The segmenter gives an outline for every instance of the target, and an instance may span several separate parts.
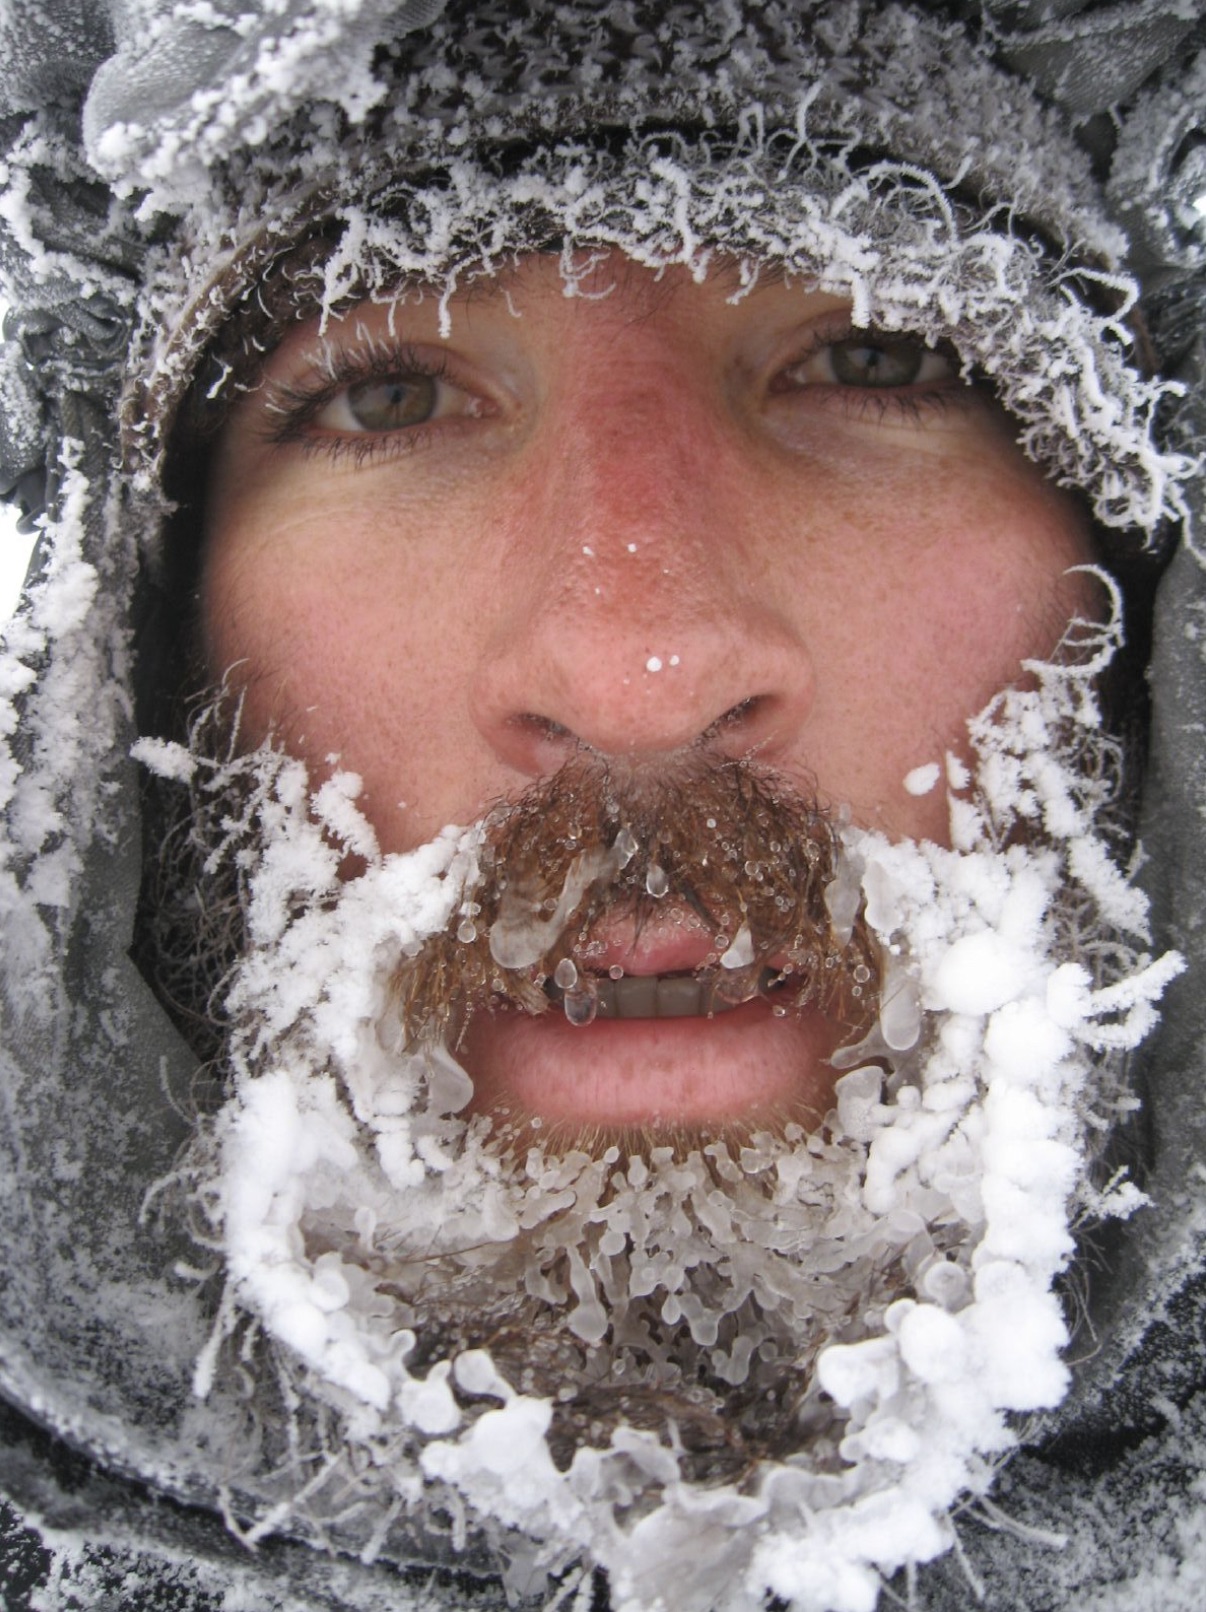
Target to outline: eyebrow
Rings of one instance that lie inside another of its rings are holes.
[[[807,289],[807,278],[778,261],[763,261],[726,254],[708,260],[707,277],[735,295],[755,297],[761,292],[780,287],[795,278]],[[490,304],[506,298],[513,290],[521,290],[532,258],[561,258],[561,248],[552,246],[546,250],[524,254],[521,260],[487,272],[474,272],[452,295],[469,302]],[[651,299],[669,299],[677,293],[680,283],[664,278],[665,270],[689,266],[673,260],[660,265],[645,264],[629,257],[617,247],[605,249],[615,256],[613,283],[618,287],[637,285],[648,290]],[[433,281],[400,280],[394,291],[402,296],[408,288],[438,294],[441,288]]]
[[[210,390],[215,376],[202,363],[189,390],[193,431],[203,436],[215,433],[239,396],[256,390],[262,382],[266,363],[290,334],[322,312],[317,302],[305,311],[295,307],[290,317],[281,318],[275,329],[270,318],[260,340],[243,343],[237,355],[222,354],[220,342],[210,353],[222,363],[222,381],[235,380],[233,392],[222,384],[220,400]],[[706,273],[736,300],[750,298],[794,280],[802,290],[809,290],[808,277],[778,261],[724,254],[709,257]],[[463,280],[450,295],[453,300],[490,307],[520,291],[533,259],[561,258],[562,247],[552,245],[524,253],[495,268],[466,264]],[[663,271],[690,266],[672,260],[660,265],[644,264],[626,255],[619,246],[577,247],[577,251],[609,253],[616,287],[639,284],[647,297],[645,314],[673,299],[683,282],[666,278]],[[368,300],[384,306],[413,294],[439,299],[448,294],[446,284],[404,273]],[[247,332],[246,320],[236,317],[227,323],[226,330]],[[351,297],[346,313],[364,298]],[[259,298],[262,284],[252,289]]]

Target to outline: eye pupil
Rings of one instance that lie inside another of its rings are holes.
[[[437,380],[434,376],[411,374],[364,382],[349,388],[347,395],[348,408],[359,426],[366,431],[390,431],[425,422],[434,415],[437,399]]]
[[[917,341],[853,340],[834,344],[831,349],[831,360],[835,378],[843,385],[881,388],[905,386],[917,381],[926,357],[926,349]]]

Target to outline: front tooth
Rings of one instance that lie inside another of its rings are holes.
[[[716,992],[714,980],[687,976],[627,976],[618,980],[592,977],[591,985],[597,996],[596,1016],[600,1019],[646,1020],[664,1018],[717,1015],[731,1011],[749,997],[740,995],[730,1000]],[[555,1002],[563,1000],[563,994],[559,990],[550,998]]]
[[[686,1016],[697,1016],[703,1011],[700,982],[691,976],[656,978],[656,1016],[662,1018]]]
[[[614,983],[618,1017],[627,1019],[642,1018],[651,1018],[659,1016],[658,998],[659,994],[659,982],[656,976],[630,976]]]

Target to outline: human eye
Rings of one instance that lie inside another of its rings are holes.
[[[824,329],[813,332],[803,353],[781,368],[773,378],[770,389],[773,397],[790,399],[808,396],[810,402],[835,403],[848,412],[862,415],[870,407],[878,420],[897,412],[901,417],[916,418],[928,404],[942,406],[964,386],[957,357],[951,350],[930,346],[920,336],[851,328],[835,330]]]
[[[350,452],[358,458],[408,450],[422,445],[431,430],[488,414],[489,402],[460,377],[446,354],[374,342],[366,346],[327,346],[294,377],[270,381],[263,405],[270,439],[275,443],[299,443],[308,450],[339,456]]]
[[[412,370],[358,382],[342,388],[312,416],[313,429],[344,433],[391,432],[426,423],[448,411],[450,389],[437,375]]]

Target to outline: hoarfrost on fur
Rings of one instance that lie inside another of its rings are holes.
[[[1092,241],[1108,266],[1087,267],[1078,257],[1095,233],[1072,162],[1039,182],[1013,164],[980,190],[1009,199],[977,216],[964,201],[956,205],[924,162],[966,178],[946,152],[952,120],[966,120],[979,161],[1000,163],[1002,152],[982,142],[984,106],[1012,94],[1002,79],[973,57],[950,80],[956,104],[937,104],[929,75],[937,43],[915,17],[889,10],[858,21],[866,36],[859,61],[891,64],[887,82],[863,103],[846,93],[842,60],[812,59],[805,35],[789,93],[767,95],[783,68],[761,63],[761,96],[738,65],[727,81],[709,69],[696,88],[715,128],[735,127],[735,143],[710,133],[689,142],[666,135],[632,139],[622,159],[560,129],[557,95],[537,104],[557,136],[512,173],[500,174],[460,149],[452,134],[465,111],[449,88],[439,29],[419,56],[375,149],[340,143],[316,110],[306,171],[245,149],[230,174],[193,182],[175,200],[188,253],[173,249],[150,274],[142,340],[151,394],[167,399],[194,370],[198,351],[247,284],[230,283],[231,250],[258,242],[265,255],[312,225],[314,172],[340,201],[330,209],[342,232],[313,293],[319,316],[356,297],[390,298],[400,283],[425,283],[440,300],[444,335],[454,292],[558,238],[568,287],[580,279],[593,250],[612,248],[654,269],[680,263],[701,276],[720,253],[738,262],[744,287],[768,264],[852,302],[854,325],[909,331],[956,349],[967,371],[986,376],[1016,418],[1022,447],[1060,482],[1086,490],[1102,523],[1153,533],[1163,521],[1189,518],[1181,485],[1194,469],[1189,456],[1159,450],[1151,435],[1154,413],[1175,385],[1142,377],[1130,360],[1126,315],[1136,296],[1134,283],[1108,265],[1119,241]],[[1047,205],[1059,214],[1067,257],[1049,257],[1010,223],[1010,215],[1041,217]],[[918,158],[853,168],[824,144],[918,149]],[[651,91],[633,57],[630,126]],[[551,36],[533,40],[525,71],[560,47]],[[1094,311],[1084,286],[1093,284],[1119,307],[1107,314]],[[412,148],[410,170],[429,176],[399,181],[400,150]],[[494,138],[502,138],[514,110],[499,103]],[[921,97],[905,117],[893,100],[907,89]],[[1009,115],[1043,121],[1035,107],[1018,104]],[[1033,148],[1042,152],[1052,131],[1035,125]],[[588,54],[563,65],[570,83]],[[590,26],[562,13],[558,27]]]
[[[113,768],[118,736],[129,718],[127,632],[121,625],[114,580],[129,563],[130,553],[112,509],[94,510],[97,493],[80,468],[83,452],[81,444],[67,440],[62,449],[62,491],[57,519],[42,518],[45,562],[0,639],[0,909],[0,950],[10,986],[23,1008],[41,1012],[54,1007],[45,982],[59,923],[68,918],[76,895],[84,846],[112,831],[106,816],[106,776]],[[12,747],[18,731],[14,699],[23,705],[22,726],[29,740],[19,763]],[[109,545],[102,557],[92,555],[89,533],[99,523]],[[45,666],[36,682],[32,668]]]

